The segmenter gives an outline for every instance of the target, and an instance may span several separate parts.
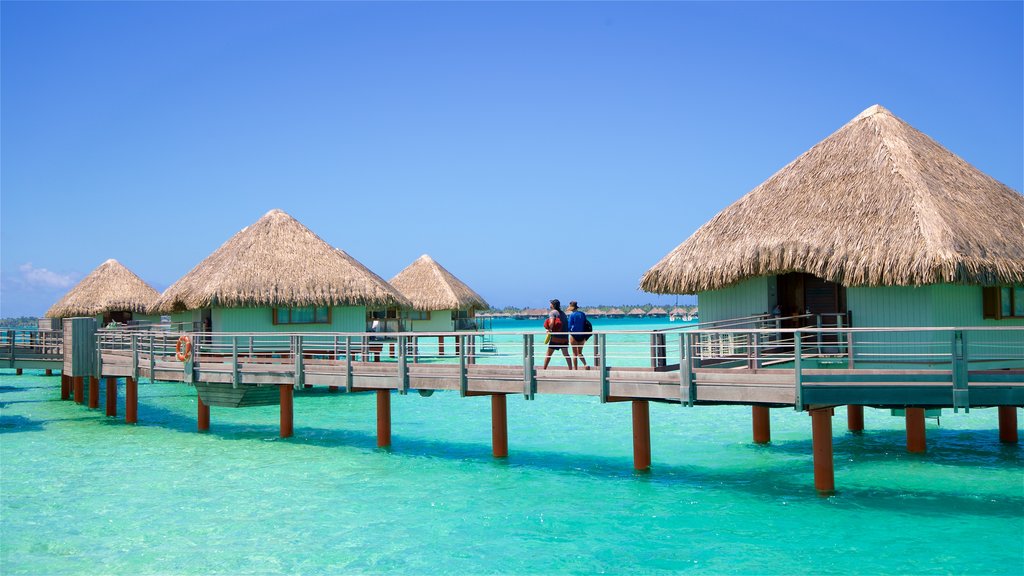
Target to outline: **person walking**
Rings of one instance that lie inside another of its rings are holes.
[[[566,332],[568,328],[568,319],[565,313],[561,309],[560,301],[557,299],[552,299],[549,306],[550,310],[548,317],[544,322],[544,326],[548,333],[548,337],[546,341],[548,345],[543,365],[543,369],[547,369],[553,352],[559,349],[564,356],[569,369],[573,368],[567,348],[568,346],[568,336]]]
[[[581,364],[585,370],[589,370],[589,365],[587,365],[583,351],[584,345],[591,335],[592,329],[585,313],[578,309],[577,301],[571,301],[566,309],[569,311],[568,320],[568,328],[570,341],[572,361],[574,369],[578,369]]]

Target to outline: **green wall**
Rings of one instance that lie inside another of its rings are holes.
[[[273,325],[272,308],[212,308],[212,324],[214,332],[242,332],[246,333],[259,332],[282,333],[317,332],[366,332],[366,309],[362,306],[336,306],[331,309],[331,324],[285,324]]]
[[[411,332],[449,332],[453,331],[452,310],[441,310],[437,311],[431,311],[431,316],[430,320],[410,320],[405,323]]]
[[[737,318],[770,312],[776,302],[775,283],[775,276],[751,278],[725,288],[698,294],[698,305],[701,323]]]

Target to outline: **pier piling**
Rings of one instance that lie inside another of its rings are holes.
[[[125,393],[125,422],[133,424],[138,422],[138,384],[135,378],[126,376]]]
[[[835,491],[832,437],[832,409],[828,408],[809,410],[812,421],[812,446],[815,488],[821,493],[827,494]]]
[[[999,435],[1001,443],[1018,443],[1018,431],[1016,407],[1012,406],[1000,406],[998,409]]]
[[[84,384],[83,377],[79,376],[74,376],[72,379],[73,384],[74,398],[74,402],[78,404],[84,403]]]
[[[199,395],[197,393],[197,427],[198,431],[208,431],[210,428],[210,407],[204,403]]]
[[[106,416],[111,417],[116,417],[117,409],[117,378],[113,377],[107,377],[105,387],[106,397],[105,402]]]
[[[21,375],[23,374],[23,369],[21,368],[17,368],[16,371],[16,375],[20,376]]]
[[[905,411],[907,446],[908,452],[915,453],[922,453],[926,451],[925,416],[924,408],[915,408],[907,407]]]
[[[53,374],[52,369],[46,369],[45,372],[45,376],[52,376]]]
[[[651,464],[650,431],[649,418],[649,402],[646,400],[632,400],[633,437],[634,457],[634,468],[639,471],[648,470]]]
[[[752,406],[752,416],[753,438],[754,443],[761,444],[765,444],[769,443],[771,439],[770,426],[770,415],[768,406]]]
[[[99,406],[99,378],[90,375],[89,380],[88,407],[91,409],[97,409]]]
[[[391,412],[390,403],[391,399],[390,390],[383,389],[376,392],[377,405],[377,446],[382,448],[391,446]]]
[[[71,388],[72,386],[70,377],[62,373],[61,376],[61,400],[69,400],[71,396]]]
[[[280,438],[290,438],[293,434],[293,386],[287,385],[279,386],[280,394]]]
[[[492,427],[492,449],[494,458],[506,458],[508,454],[507,411],[507,398],[505,394],[493,394],[491,397]]]
[[[847,409],[848,431],[858,433],[864,431],[864,425],[863,406],[857,405],[848,405]]]

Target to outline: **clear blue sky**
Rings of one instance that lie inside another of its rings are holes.
[[[425,252],[497,305],[542,306],[553,296],[587,305],[676,301],[636,290],[641,274],[712,216],[873,103],[884,106],[996,179],[1021,192],[1024,157],[1024,15],[1021,2],[981,3],[30,3],[2,2],[2,193],[0,205],[0,316],[41,314],[72,285],[107,258],[116,258],[161,291],[241,229],[275,207],[286,211],[387,280]]]

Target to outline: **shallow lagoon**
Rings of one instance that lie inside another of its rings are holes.
[[[195,392],[184,384],[140,384],[139,426],[123,424],[123,395],[117,420],[59,398],[59,377],[0,374],[1,572],[5,574],[83,574],[474,573],[859,573],[1020,574],[1024,569],[1024,449],[999,444],[995,409],[955,414],[945,410],[940,421],[928,420],[928,453],[906,454],[902,420],[882,411],[866,410],[864,435],[847,434],[841,408],[834,421],[837,496],[822,498],[813,491],[809,417],[787,409],[772,410],[772,445],[752,445],[749,408],[651,404],[652,471],[633,472],[629,403],[601,405],[595,397],[508,397],[510,458],[498,461],[491,457],[489,400],[444,393],[392,397],[393,448],[376,449],[374,395],[343,395],[317,390],[296,393],[294,438],[278,439],[278,408],[212,409],[211,433],[195,433]],[[505,329],[531,329],[533,322],[507,322]]]

